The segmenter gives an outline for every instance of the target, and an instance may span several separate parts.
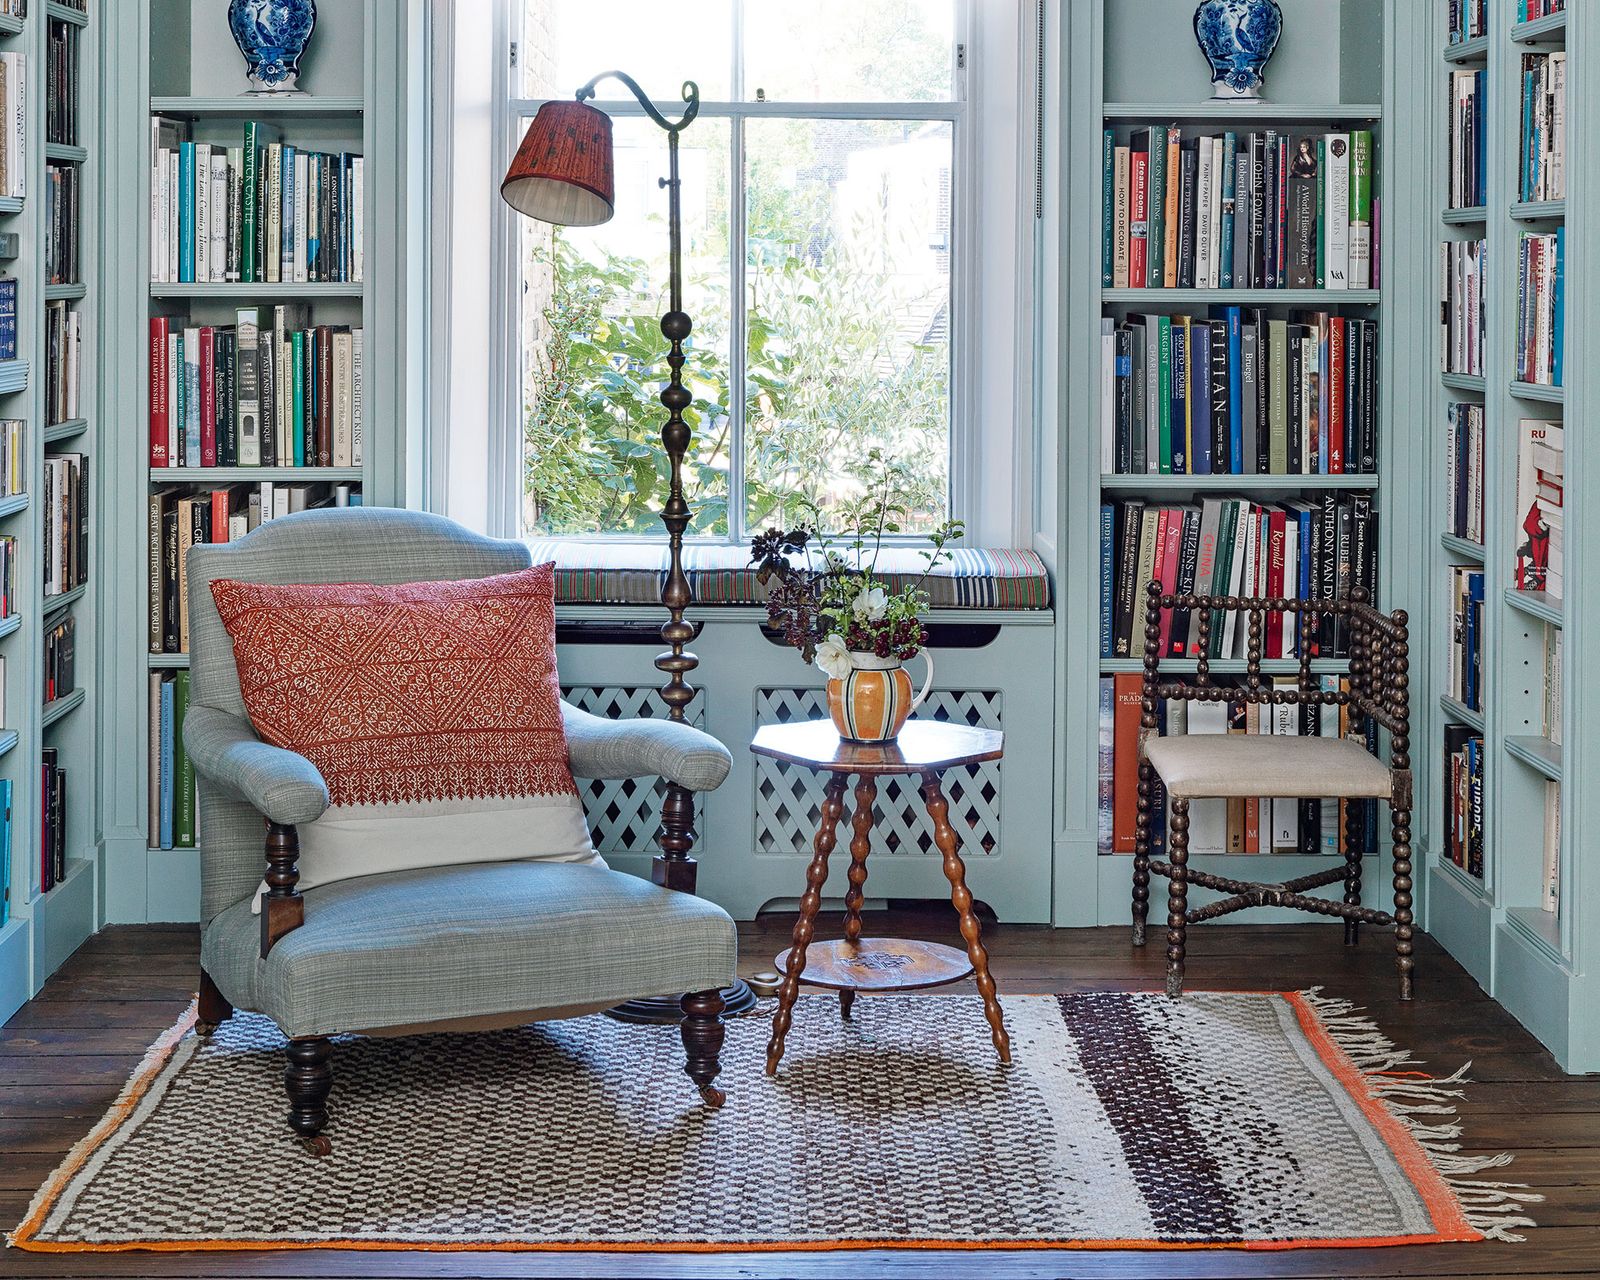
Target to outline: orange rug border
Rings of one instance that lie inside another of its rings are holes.
[[[555,1242],[491,1240],[405,1241],[351,1239],[258,1241],[233,1238],[104,1242],[41,1241],[35,1235],[70,1182],[99,1147],[131,1117],[197,1019],[197,1000],[153,1043],[112,1106],[40,1187],[23,1221],[8,1238],[9,1246],[36,1253],[209,1252],[276,1252],[290,1250],[344,1250],[384,1252],[619,1253],[709,1254],[902,1250],[978,1252],[1093,1251],[1218,1251],[1269,1252],[1322,1248],[1371,1248],[1483,1241],[1485,1235],[1468,1224],[1458,1201],[1415,1137],[1366,1085],[1366,1077],[1334,1039],[1302,992],[1291,991],[1219,991],[1214,993],[1284,998],[1318,1056],[1360,1108],[1417,1189],[1434,1223],[1435,1231],[1402,1236],[1336,1237],[1237,1242],[1187,1242],[1143,1239],[970,1241],[938,1239],[714,1242],[673,1241]],[[1030,993],[1054,999],[1054,993]]]

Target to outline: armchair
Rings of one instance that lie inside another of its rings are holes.
[[[264,583],[399,582],[485,577],[528,567],[526,547],[480,537],[441,517],[389,508],[311,511],[273,521],[234,544],[195,547],[188,556],[192,690],[183,736],[198,777],[202,840],[202,936],[198,1031],[206,1036],[237,1008],[272,1017],[287,1037],[288,1124],[316,1154],[325,1154],[333,1035],[482,1030],[599,1011],[624,1000],[666,990],[681,991],[687,1074],[712,1107],[724,1100],[714,1085],[723,1031],[721,989],[735,979],[736,939],[731,918],[712,903],[608,869],[565,863],[500,862],[428,867],[298,888],[299,827],[316,821],[330,805],[328,787],[309,759],[260,741],[246,716],[232,646],[208,587],[219,577]],[[578,779],[659,775],[687,791],[711,791],[725,779],[732,760],[722,744],[686,724],[660,720],[608,721],[562,704],[572,772]],[[264,879],[258,919],[251,904]]]

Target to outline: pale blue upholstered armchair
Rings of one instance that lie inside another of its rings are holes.
[[[271,521],[234,544],[195,547],[188,555],[192,688],[183,739],[198,775],[202,857],[202,938],[198,1028],[206,1035],[237,1008],[266,1014],[288,1037],[289,1126],[319,1155],[329,1149],[326,1102],[333,1082],[331,1037],[343,1033],[388,1034],[489,1029],[598,1011],[625,1000],[666,991],[692,993],[682,998],[686,1071],[711,1106],[723,1101],[714,1085],[723,1033],[721,990],[736,976],[736,935],[730,916],[712,903],[620,873],[567,864],[508,862],[456,865],[350,879],[297,891],[297,825],[315,821],[329,805],[327,787],[310,760],[259,740],[245,714],[233,651],[208,587],[217,578],[279,584],[358,581],[383,584],[490,576],[529,566],[526,546],[479,536],[442,517],[390,508],[316,510]],[[572,770],[579,779],[661,776],[696,793],[715,789],[732,763],[723,745],[687,725],[660,720],[607,721],[563,704]],[[259,914],[252,913],[252,898],[264,878],[270,887]]]

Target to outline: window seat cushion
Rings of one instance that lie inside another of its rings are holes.
[[[529,543],[534,562],[556,562],[556,603],[658,604],[669,560],[666,544],[631,542],[608,543],[543,540]],[[1014,548],[961,548],[935,569],[925,585],[934,608],[1040,610],[1051,606],[1049,574],[1035,551]],[[698,605],[765,605],[768,589],[758,582],[745,547],[726,545],[695,545],[684,547],[684,567]],[[894,590],[915,581],[926,563],[917,547],[884,548],[878,563]]]

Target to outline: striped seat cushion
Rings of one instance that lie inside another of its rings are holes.
[[[548,540],[529,543],[535,563],[551,559],[556,565],[557,603],[658,604],[668,565],[666,544],[579,542]],[[1036,552],[1012,548],[964,548],[937,567],[925,585],[934,608],[1039,610],[1050,607],[1049,574]],[[729,545],[695,545],[684,548],[684,564],[698,605],[763,605],[767,590],[759,583],[745,547]],[[878,567],[894,591],[917,580],[926,564],[919,549],[884,548]]]

